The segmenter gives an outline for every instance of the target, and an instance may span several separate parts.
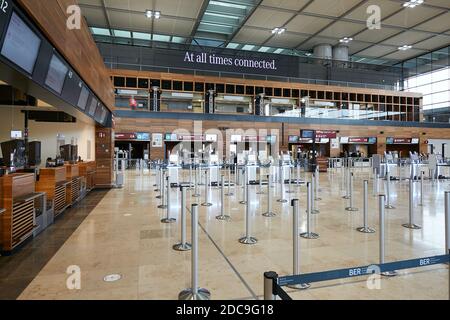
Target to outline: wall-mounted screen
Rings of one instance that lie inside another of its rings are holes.
[[[311,139],[314,138],[314,131],[312,130],[301,130],[301,138],[307,139]]]
[[[92,98],[91,103],[89,107],[89,108],[88,112],[90,116],[94,116],[95,114],[95,113],[97,106],[97,100],[96,98]]]
[[[68,70],[68,67],[54,54],[53,54],[45,82],[45,84],[56,92],[61,94]]]
[[[15,12],[13,12],[8,27],[3,45],[0,53],[9,60],[24,70],[31,75],[35,66],[41,44],[41,40]]]
[[[217,142],[218,137],[217,136],[216,134],[206,134],[205,136],[205,140],[208,142]]]
[[[299,141],[299,137],[297,136],[292,135],[288,136],[288,142],[291,143],[297,143]]]
[[[100,122],[102,124],[104,124],[105,120],[106,120],[107,110],[104,106],[102,109],[102,113],[100,119],[99,123]]]
[[[411,143],[412,144],[419,144],[419,138],[412,138]]]
[[[79,97],[77,105],[81,110],[85,110],[88,101],[89,95],[89,90],[84,86],[83,86]]]
[[[11,133],[11,139],[22,139],[22,131],[16,130],[12,130]]]

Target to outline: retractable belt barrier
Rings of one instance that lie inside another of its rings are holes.
[[[278,296],[283,300],[292,300],[282,287],[285,286],[292,286],[298,284],[319,282],[340,279],[358,277],[366,275],[369,275],[380,272],[380,273],[398,270],[425,267],[440,264],[448,264],[450,261],[450,251],[449,254],[406,260],[381,264],[376,264],[365,266],[348,268],[305,274],[280,277],[274,272],[267,272],[264,274],[265,280],[265,300],[268,295],[266,295],[266,290],[271,291],[274,296]],[[268,288],[268,280],[271,279],[272,288]]]

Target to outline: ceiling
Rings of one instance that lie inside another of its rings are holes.
[[[450,0],[425,0],[424,3],[414,8],[405,8],[403,5],[406,0],[78,0],[83,13],[93,33],[99,35],[128,38],[145,41],[159,41],[190,45],[209,46],[252,51],[302,55],[311,51],[315,45],[325,43],[336,45],[342,37],[350,37],[354,40],[347,44],[353,61],[371,63],[391,63],[405,60],[445,46],[450,45]],[[381,29],[369,30],[366,22],[369,16],[367,12],[370,5],[377,5],[381,10]],[[161,11],[161,18],[157,20],[147,18],[144,13],[148,9]],[[276,27],[286,28],[285,33],[273,35],[272,31]],[[403,45],[411,45],[411,49],[404,51],[397,49]]]

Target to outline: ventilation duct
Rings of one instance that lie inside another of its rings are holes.
[[[315,59],[316,58],[321,60],[317,60],[318,63],[323,65],[325,66],[329,65],[333,56],[332,55],[332,46],[329,44],[317,44],[313,49]]]

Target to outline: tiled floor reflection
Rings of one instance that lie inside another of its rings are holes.
[[[110,190],[42,269],[22,293],[19,299],[177,299],[178,293],[190,285],[190,252],[176,252],[171,246],[179,241],[180,192],[177,188],[171,191],[171,216],[177,218],[177,223],[163,224],[159,221],[167,212],[156,208],[159,203],[153,185],[155,177],[148,172],[141,175],[133,171],[127,173],[125,188]],[[215,216],[220,213],[220,189],[211,188],[213,207],[200,207],[199,250],[199,284],[211,291],[213,299],[260,299],[263,294],[263,272],[272,270],[282,275],[292,274],[292,215],[289,203],[283,204],[274,201],[280,197],[279,185],[272,189],[275,218],[266,218],[261,215],[267,208],[267,195],[258,195],[259,186],[251,186],[250,201],[253,236],[259,240],[257,244],[250,246],[241,244],[237,241],[244,233],[245,220],[244,216],[245,206],[239,203],[242,198],[242,189],[237,186],[234,197],[226,197],[225,210],[233,219],[229,222],[216,220]],[[320,195],[323,200],[316,202],[321,213],[313,216],[313,230],[321,235],[317,240],[301,239],[301,272],[313,272],[378,263],[378,234],[363,234],[354,230],[362,224],[362,181],[369,178],[369,225],[378,230],[377,197],[372,196],[372,184],[368,172],[357,169],[355,173],[354,203],[361,211],[345,212],[348,202],[340,197],[344,194],[340,172],[320,175]],[[416,193],[415,213],[419,224],[424,227],[420,230],[410,230],[402,227],[408,216],[408,181],[391,183],[392,201],[396,210],[386,210],[386,261],[400,260],[444,253],[444,191],[449,189],[450,181],[435,183],[425,181],[425,207],[417,207],[418,197]],[[294,299],[448,299],[448,266],[433,266],[425,268],[403,271],[398,277],[381,279],[381,290],[367,290],[365,277],[314,284],[309,290],[300,292],[289,290]],[[66,268],[71,265],[79,266],[81,270],[81,290],[68,290]],[[305,230],[305,187],[291,186],[295,193],[285,194],[286,198],[299,198],[301,206],[300,232]],[[103,276],[113,273],[121,274],[123,279],[111,283],[103,282]],[[188,204],[204,201],[204,187],[201,198],[192,198],[192,191],[188,192]],[[30,274],[27,269],[9,271],[18,277]],[[28,253],[24,250],[18,254],[28,256],[31,251],[37,260],[38,256],[30,246]],[[190,236],[190,219],[188,214],[188,239]],[[58,242],[60,238],[56,235],[50,241]]]

